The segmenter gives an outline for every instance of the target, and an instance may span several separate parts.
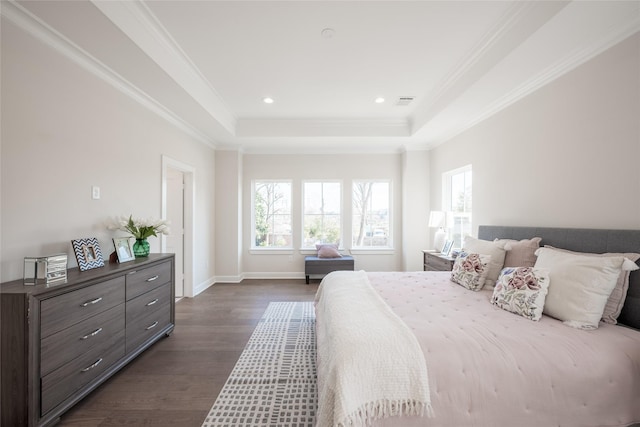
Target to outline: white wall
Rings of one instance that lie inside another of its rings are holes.
[[[242,205],[242,154],[238,151],[217,151],[216,156],[216,203],[217,209],[215,218],[216,238],[216,282],[239,282],[242,278]]]
[[[394,252],[379,254],[355,254],[355,268],[373,271],[389,271],[402,269],[402,250],[403,244],[402,221],[403,210],[402,201],[402,154],[273,155],[245,154],[243,164],[243,270],[246,277],[303,277],[305,253],[300,252],[302,207],[301,195],[302,181],[323,179],[332,180],[341,180],[343,188],[343,230],[344,246],[348,255],[351,248],[350,236],[351,206],[351,197],[345,197],[346,193],[351,191],[352,181],[359,179],[387,179],[392,180]],[[251,182],[256,179],[292,179],[293,208],[294,250],[291,254],[261,254],[250,253],[251,225]]]
[[[402,155],[403,164],[402,168],[403,176],[402,182],[403,208],[402,226],[403,234],[402,270],[408,271],[423,270],[423,259],[422,250],[430,248],[430,238],[436,231],[428,228],[428,216],[430,209],[429,162],[430,153],[426,151],[408,151]]]
[[[77,238],[97,237],[106,258],[113,249],[111,237],[127,233],[107,231],[104,223],[112,216],[130,214],[137,216],[159,218],[161,213],[161,155],[166,155],[195,169],[195,205],[194,226],[198,233],[194,243],[194,266],[193,279],[196,285],[213,277],[213,265],[208,266],[205,261],[213,257],[214,238],[211,218],[214,214],[213,189],[215,150],[191,138],[120,92],[22,31],[3,18],[2,25],[2,75],[1,217],[2,281],[22,278],[24,256],[40,256],[61,252],[69,253],[69,267],[77,266],[70,241]],[[101,200],[91,200],[91,185],[101,186]],[[150,240],[152,252],[160,250],[159,240],[152,236]]]
[[[479,224],[639,229],[640,224],[640,36],[637,34],[432,151],[430,158],[431,206],[441,206],[442,173],[469,164],[473,167],[473,226],[476,231]]]

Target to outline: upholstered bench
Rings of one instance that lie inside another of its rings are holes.
[[[320,258],[316,256],[305,256],[305,273],[306,283],[309,284],[309,275],[325,275],[333,271],[350,270],[354,270],[354,258],[346,255],[338,258]]]

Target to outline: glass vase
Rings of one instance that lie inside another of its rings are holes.
[[[133,251],[136,258],[148,256],[150,251],[150,247],[149,243],[146,238],[142,239],[136,239],[136,241],[133,245]]]

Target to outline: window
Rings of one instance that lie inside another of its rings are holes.
[[[341,182],[309,182],[303,182],[303,238],[302,247],[309,248],[315,247],[315,243],[330,243],[341,244]]]
[[[390,223],[390,186],[389,182],[379,181],[354,181],[353,190],[352,247],[360,248],[367,247],[391,247]]]
[[[254,181],[253,186],[253,205],[252,210],[253,218],[253,225],[252,248],[292,248],[291,182],[265,181]]]
[[[454,247],[458,248],[462,247],[464,236],[471,235],[472,229],[471,221],[472,207],[472,168],[470,164],[466,166],[443,174],[443,209],[452,213],[453,224],[449,228],[449,238],[454,240]]]

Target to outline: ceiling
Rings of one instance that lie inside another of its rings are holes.
[[[55,1],[8,1],[2,1],[2,15],[206,144],[222,149],[240,149],[250,152],[381,152],[430,149],[444,142],[640,30],[640,1],[631,1],[283,1]],[[396,105],[399,98],[414,98],[406,105]],[[266,105],[263,98],[270,97],[275,101]],[[385,103],[373,102],[383,96]]]

